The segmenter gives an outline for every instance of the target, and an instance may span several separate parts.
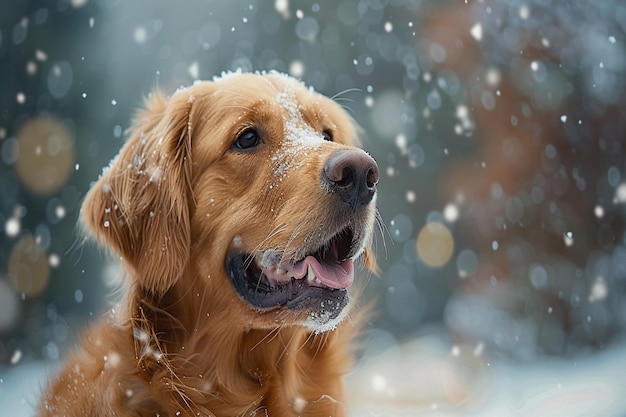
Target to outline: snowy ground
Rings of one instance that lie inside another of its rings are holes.
[[[366,357],[348,381],[351,415],[356,417],[411,416],[450,417],[621,417],[626,416],[626,381],[622,370],[626,368],[626,345],[615,346],[604,352],[568,360],[548,358],[525,364],[514,363],[500,360],[491,361],[487,352],[483,352],[481,346],[448,348],[439,338],[425,337],[400,346],[393,347],[375,356]],[[25,363],[0,373],[0,402],[3,415],[18,417],[33,415],[38,393],[50,367],[43,363]]]
[[[443,342],[433,338],[423,338],[366,360],[350,380],[353,416],[366,417],[399,416],[466,417],[621,417],[626,416],[626,380],[622,371],[626,366],[626,346],[616,346],[604,352],[569,360],[547,358],[524,364],[502,361],[491,361],[481,347],[445,349]]]

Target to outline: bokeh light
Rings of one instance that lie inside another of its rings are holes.
[[[23,124],[17,134],[19,150],[15,164],[15,169],[22,184],[32,192],[41,195],[51,195],[60,189],[67,181],[74,165],[74,149],[72,135],[62,122],[50,116],[38,116],[30,119]]]
[[[448,228],[443,224],[438,222],[429,222],[420,231],[417,238],[417,250],[419,258],[428,266],[434,268],[438,268],[444,266],[450,259],[454,250],[454,240],[452,235]]]
[[[48,284],[50,272],[47,256],[41,247],[30,234],[25,234],[15,245],[10,255],[8,262],[8,271],[11,282],[16,291],[24,294],[28,297],[35,297],[40,295],[46,288]]]

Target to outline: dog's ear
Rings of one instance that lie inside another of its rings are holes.
[[[161,92],[156,92],[146,102],[146,109],[140,112],[135,119],[129,140],[92,188],[87,195],[82,208],[83,221],[96,237],[113,249],[132,272],[132,276],[147,290],[160,295],[171,287],[186,267],[190,252],[190,215],[189,211],[191,172],[191,113],[193,101],[181,93],[175,94],[168,102]]]

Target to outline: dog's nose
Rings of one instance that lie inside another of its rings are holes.
[[[367,205],[372,199],[376,191],[376,185],[379,180],[379,171],[376,162],[368,154],[361,150],[340,150],[333,153],[326,162],[322,174],[322,180],[332,193],[336,193],[342,202],[354,209],[358,206]]]

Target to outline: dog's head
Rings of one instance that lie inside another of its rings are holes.
[[[349,116],[333,101],[308,89],[300,82],[280,74],[231,74],[211,82],[198,83],[176,93],[167,101],[157,93],[148,102],[147,109],[138,116],[129,140],[89,193],[82,209],[86,225],[122,258],[139,286],[157,297],[184,279],[203,280],[209,299],[230,310],[251,327],[272,327],[278,324],[301,324],[319,331],[331,328],[344,317],[348,299],[347,289],[354,281],[354,262],[361,256],[370,269],[375,267],[370,247],[375,214],[376,185],[379,177],[377,165],[371,157],[356,147],[357,129]]]

